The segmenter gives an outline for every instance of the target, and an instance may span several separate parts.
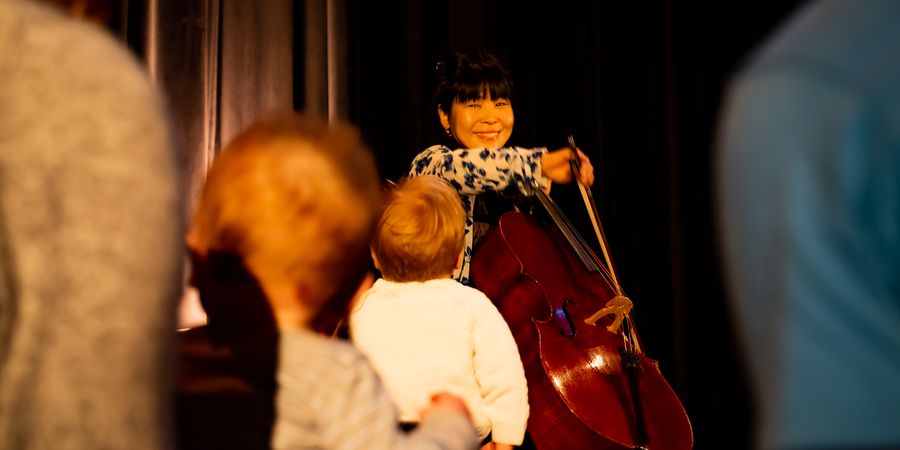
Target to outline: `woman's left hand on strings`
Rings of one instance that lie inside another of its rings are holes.
[[[546,153],[541,159],[542,169],[543,175],[551,181],[562,183],[568,183],[572,181],[572,172],[570,162],[576,155],[569,147],[565,147]],[[579,158],[580,170],[578,176],[578,182],[586,186],[591,186],[594,181],[594,170],[592,165],[587,157],[581,150],[577,150],[577,156]]]

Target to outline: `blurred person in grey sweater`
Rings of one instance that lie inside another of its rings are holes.
[[[171,447],[170,400],[175,309],[182,283],[183,229],[180,170],[163,104],[135,58],[101,27],[36,2],[0,0],[0,183],[0,449],[150,449]]]

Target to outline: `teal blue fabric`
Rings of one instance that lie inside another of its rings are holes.
[[[827,1],[810,4],[769,40],[733,80],[723,110],[716,172],[724,259],[734,315],[747,354],[759,408],[759,448],[855,448],[876,447],[900,448],[900,1],[865,1]]]

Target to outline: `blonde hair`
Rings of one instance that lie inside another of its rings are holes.
[[[465,216],[459,195],[446,181],[434,176],[420,176],[406,179],[388,193],[382,214],[376,225],[372,248],[382,274],[388,280],[404,282],[429,280],[449,275],[455,268],[464,245],[464,234]]]
[[[240,256],[249,270],[265,285],[266,278],[287,281],[296,291],[295,299],[312,312],[336,298],[352,295],[368,266],[367,250],[380,200],[380,189],[372,156],[362,142],[356,129],[348,125],[333,126],[294,114],[272,116],[254,125],[231,142],[216,158],[207,178],[192,225],[189,242],[201,255],[213,251],[231,252]]]

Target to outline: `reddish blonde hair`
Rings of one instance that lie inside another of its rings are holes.
[[[356,129],[348,125],[331,125],[295,114],[272,116],[254,125],[231,142],[215,159],[198,204],[189,239],[192,247],[202,255],[212,250],[236,253],[258,279],[287,280],[295,286],[298,300],[314,312],[327,302],[356,288],[368,265],[367,249],[380,202],[380,189],[373,159]]]
[[[465,216],[459,195],[445,180],[434,176],[420,176],[406,179],[388,193],[381,216],[376,225],[372,248],[382,274],[388,280],[404,282],[428,280],[446,276],[452,273],[456,266],[464,245],[464,234]]]

